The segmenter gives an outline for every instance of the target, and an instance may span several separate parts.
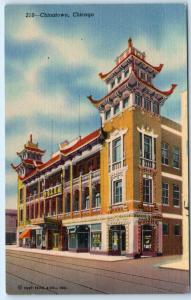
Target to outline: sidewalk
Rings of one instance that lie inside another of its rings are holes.
[[[189,258],[185,256],[180,256],[175,260],[170,262],[159,266],[160,268],[169,269],[180,270],[185,271],[189,271]]]
[[[48,250],[44,250],[31,248],[26,248],[18,247],[15,245],[8,245],[7,247],[6,245],[6,250],[12,250],[22,252],[38,253],[43,255],[43,254],[56,256],[60,256],[74,258],[86,259],[91,260],[108,261],[113,262],[118,261],[132,259],[124,256],[115,256],[101,255],[86,253],[80,253],[65,251]]]

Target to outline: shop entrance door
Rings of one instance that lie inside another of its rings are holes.
[[[143,225],[142,228],[142,253],[145,254],[149,254],[149,252],[152,252],[152,226],[150,225]]]
[[[109,244],[110,254],[115,255],[121,255],[125,254],[126,250],[126,239],[125,226],[123,225],[114,225],[116,226],[111,226],[110,229],[109,240]]]
[[[77,230],[77,250],[81,252],[87,252],[89,251],[90,243],[90,231],[89,226],[83,225],[81,226],[79,226]]]
[[[58,250],[58,233],[53,233],[53,244],[52,242],[53,246],[53,250]]]

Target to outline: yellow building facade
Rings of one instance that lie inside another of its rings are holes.
[[[152,80],[162,69],[163,64],[156,67],[147,62],[145,54],[134,47],[130,38],[127,49],[116,59],[116,64],[112,70],[105,74],[99,73],[100,78],[106,83],[108,92],[102,99],[96,100],[89,96],[89,101],[96,107],[101,118],[101,128],[88,135],[71,142],[60,143],[60,149],[45,163],[41,162],[44,151],[38,148],[38,144],[34,144],[31,138],[19,155],[22,163],[12,167],[18,172],[18,242],[19,246],[76,251],[115,255],[126,255],[132,257],[139,257],[143,255],[152,256],[166,254],[180,254],[182,250],[182,181],[181,148],[182,131],[179,124],[160,116],[160,108],[176,88],[174,83],[168,91],[161,91],[153,85]]]

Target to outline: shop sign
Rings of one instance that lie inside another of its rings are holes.
[[[44,198],[45,198],[57,195],[58,194],[62,193],[62,186],[60,185],[55,187],[54,187],[47,190],[43,192],[43,194]]]

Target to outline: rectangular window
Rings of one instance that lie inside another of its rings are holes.
[[[123,108],[126,108],[128,106],[129,98],[130,97],[126,97],[123,101]]]
[[[176,146],[174,146],[173,149],[173,167],[178,168],[180,167],[180,152],[178,147]]]
[[[151,111],[151,101],[149,99],[145,98],[144,101],[144,107],[147,111]]]
[[[112,89],[115,85],[115,81],[111,82],[111,87]]]
[[[128,68],[126,71],[125,69],[124,76],[127,77],[129,73],[129,72]]]
[[[111,110],[107,110],[105,113],[105,118],[106,120],[110,118],[111,114]]]
[[[175,206],[179,206],[180,204],[180,189],[178,185],[173,184],[173,205]]]
[[[117,114],[120,110],[120,103],[117,103],[114,107],[114,114]]]
[[[135,94],[135,104],[139,106],[142,106],[142,96],[138,95],[140,94]]]
[[[180,225],[179,224],[175,224],[174,227],[174,235],[179,236],[180,234]]]
[[[168,148],[168,144],[166,143],[162,143],[161,156],[162,160],[162,164],[168,165],[168,156],[169,156],[168,152],[169,152]]]
[[[117,138],[119,139],[114,140],[112,144],[113,148],[113,163],[121,161],[121,138]]]
[[[145,73],[141,71],[140,70],[140,75],[141,79],[145,80]]]
[[[146,203],[152,203],[152,179],[144,178],[143,179],[143,202]]]
[[[97,232],[91,232],[91,248],[101,249],[101,232],[99,231]]]
[[[169,187],[168,183],[162,183],[162,204],[168,205],[169,199]]]
[[[121,76],[120,75],[117,79],[117,81],[119,84],[121,80]]]
[[[153,111],[155,114],[159,114],[159,105],[155,100],[153,103]]]
[[[116,204],[122,202],[122,180],[116,180],[118,181],[114,181],[113,184],[113,204]]]
[[[144,158],[150,160],[152,160],[152,137],[145,135],[144,136]]]
[[[163,223],[163,235],[168,235],[169,233],[169,225],[165,223]]]

